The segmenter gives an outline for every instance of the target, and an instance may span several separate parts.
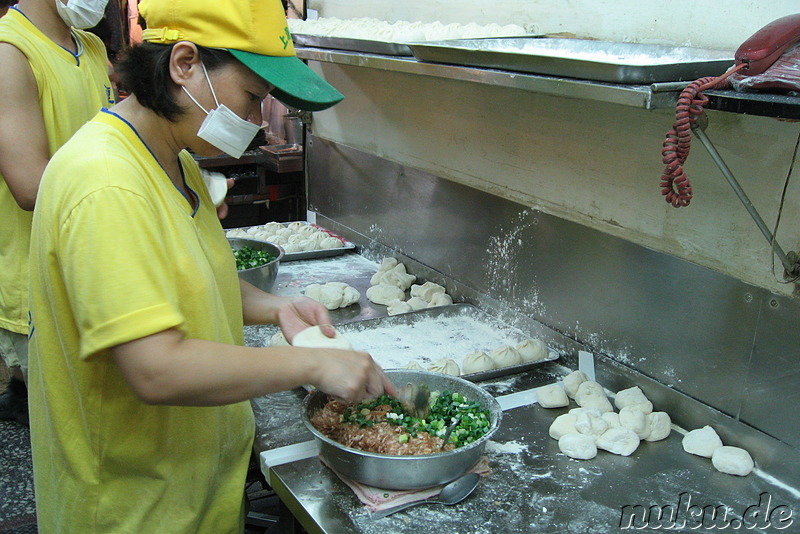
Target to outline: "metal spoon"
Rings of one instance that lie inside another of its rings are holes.
[[[472,493],[479,483],[480,477],[477,473],[468,473],[445,485],[442,489],[439,495],[423,500],[403,504],[390,508],[385,509],[371,514],[371,520],[379,519],[417,505],[434,503],[438,504],[453,505],[459,503]]]

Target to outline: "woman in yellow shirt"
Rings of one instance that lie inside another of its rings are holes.
[[[308,298],[291,299],[267,294],[238,279],[234,260],[197,165],[184,148],[204,157],[226,152],[238,158],[259,127],[244,119],[260,120],[260,102],[269,92],[295,107],[316,112],[337,103],[343,97],[295,57],[280,0],[146,0],[139,5],[147,24],[142,45],[133,49],[117,67],[129,98],[91,120],[53,157],[44,174],[34,214],[31,250],[31,358],[29,376],[31,430],[38,523],[41,532],[222,533],[243,531],[243,488],[255,428],[249,398],[309,384],[349,402],[395,390],[368,354],[349,350],[243,347],[243,323],[277,323],[290,341],[305,327],[330,323],[326,309]]]

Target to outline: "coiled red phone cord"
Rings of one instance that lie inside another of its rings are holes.
[[[661,177],[660,187],[666,201],[674,207],[688,206],[693,195],[692,188],[683,166],[689,154],[691,141],[691,126],[704,111],[705,106],[709,100],[703,93],[704,90],[727,88],[730,82],[726,78],[747,65],[743,63],[738,65],[719,77],[704,77],[689,84],[681,93],[678,99],[673,127],[666,135],[662,150],[662,160],[666,167]]]

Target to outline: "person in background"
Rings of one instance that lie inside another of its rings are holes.
[[[11,6],[17,3],[17,0],[0,0],[0,18],[5,15]]]
[[[26,385],[28,332],[28,259],[32,212],[43,171],[53,153],[103,106],[114,104],[107,72],[106,51],[100,39],[79,29],[95,25],[102,18],[106,0],[20,0],[0,21],[0,175],[0,296],[0,354],[12,373],[10,385],[0,396],[0,419],[27,423],[28,417]]]
[[[261,124],[260,103],[270,93],[292,106],[309,111],[326,110],[344,97],[296,57],[280,0],[144,0],[139,7],[146,24],[142,44],[131,48],[116,66],[129,96],[82,127],[52,158],[42,179],[34,215],[31,242],[31,319],[29,393],[37,520],[41,532],[232,533],[244,530],[244,486],[256,428],[249,399],[309,384],[348,403],[397,391],[368,353],[324,348],[243,347],[243,324],[277,323],[290,343],[300,331],[317,324],[328,337],[334,335],[327,309],[312,299],[274,296],[239,279],[232,252],[193,156],[242,155]]]

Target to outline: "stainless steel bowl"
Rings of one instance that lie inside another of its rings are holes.
[[[318,441],[321,457],[337,472],[360,483],[380,488],[401,490],[426,488],[450,482],[470,470],[479,460],[484,453],[486,443],[499,427],[502,416],[500,405],[489,393],[472,383],[457,377],[427,371],[391,369],[384,372],[395,385],[426,383],[432,391],[449,390],[461,394],[470,401],[479,401],[490,413],[490,429],[484,436],[470,444],[451,451],[417,456],[398,456],[366,452],[345,446],[326,437],[312,425],[310,418],[327,403],[327,395],[319,391],[312,391],[304,400],[303,421]]]
[[[276,258],[272,261],[260,266],[248,269],[238,271],[239,277],[244,280],[265,291],[270,291],[275,281],[278,271],[280,261],[284,255],[284,250],[279,245],[269,242],[243,238],[228,238],[229,243],[234,250],[240,250],[242,247],[247,246],[255,250],[265,251]]]

